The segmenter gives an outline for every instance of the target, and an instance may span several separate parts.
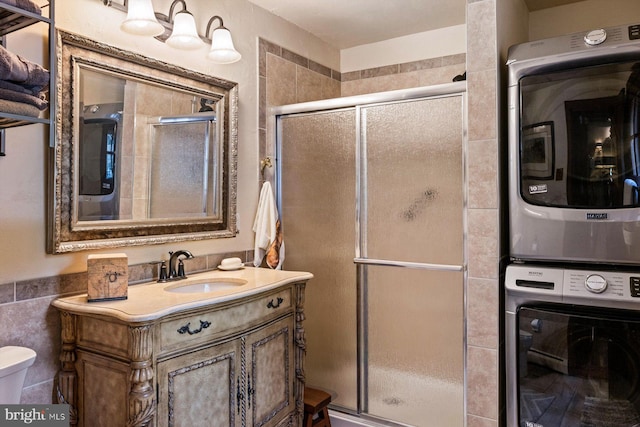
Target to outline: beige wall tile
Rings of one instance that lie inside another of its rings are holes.
[[[259,65],[258,63],[260,77],[266,77],[267,63],[267,59],[268,53],[278,56],[282,56],[282,48],[279,46],[273,43],[263,39],[259,39]]]
[[[259,79],[259,89],[258,104],[259,102],[258,110],[258,129],[266,129],[267,99],[266,92],[267,94],[267,81],[266,77],[260,76]]]
[[[49,380],[23,388],[23,390],[20,401],[21,404],[45,404],[54,403],[52,396],[53,396],[52,391],[54,388],[54,380]]]
[[[58,357],[60,349],[60,325],[58,311],[49,305],[55,297],[48,297],[29,300],[0,306],[0,316],[3,320],[2,328],[3,332],[0,336],[0,347],[9,345],[22,346],[33,349],[36,353],[36,359],[33,365],[29,368],[25,381],[25,386],[31,385],[50,380],[58,370]],[[63,282],[63,278],[58,278]]]
[[[489,279],[469,278],[467,288],[467,298],[468,302],[467,313],[467,339],[468,345],[496,349],[498,342],[499,314],[500,309],[499,304],[499,285],[497,280]]]
[[[359,80],[355,80],[342,83],[342,96],[349,96],[373,93],[378,92],[411,88],[420,86],[419,74],[416,72],[397,74],[366,78]]]
[[[468,346],[467,355],[467,372],[468,376],[467,397],[467,410],[468,414],[491,419],[497,419],[498,413],[498,380],[497,357],[497,351],[492,349],[488,349],[472,346]]]
[[[398,74],[399,70],[399,64],[391,65],[361,70],[361,77],[366,79],[367,78],[371,78]]]
[[[469,178],[468,193],[468,204],[470,208],[498,208],[498,144],[496,139],[491,140],[470,140],[468,144],[468,174]]]
[[[498,112],[497,95],[498,91],[496,69],[476,72],[467,72],[467,78],[468,84],[471,89],[469,92],[468,103],[469,112],[468,123],[469,138],[474,140],[483,139],[496,138],[497,134],[497,122]]]
[[[321,77],[322,87],[322,99],[328,99],[337,98],[341,96],[341,85],[340,81],[335,80],[335,79],[327,77]]]
[[[467,427],[498,427],[498,421],[496,420],[479,417],[471,415],[469,415],[467,419]]]
[[[152,116],[167,115],[167,106],[172,106],[172,101],[173,91],[146,84],[137,84],[136,101],[136,114],[144,114]]]
[[[495,0],[484,0],[469,3],[467,7],[467,64],[469,71],[493,70],[497,67],[496,22]]]
[[[322,75],[305,68],[298,66],[296,69],[296,102],[307,102],[322,99]]]
[[[470,209],[468,213],[468,221],[469,229],[473,231],[474,236],[488,238],[498,239],[499,233],[499,219],[497,210],[493,209]]]
[[[266,100],[267,106],[274,106],[291,104],[296,102],[296,85],[291,83],[296,81],[296,65],[293,63],[271,54],[267,54],[267,75]]]
[[[476,235],[470,229],[467,243],[468,249],[468,265],[469,277],[498,279],[498,274],[499,249],[497,238],[489,237],[484,237]]]
[[[15,285],[12,281],[12,283],[0,284],[0,304],[8,303],[15,301]]]
[[[454,77],[465,72],[465,64],[457,64],[455,65],[450,65],[428,70],[423,70],[418,73],[420,86],[427,86],[447,83],[451,83]]]

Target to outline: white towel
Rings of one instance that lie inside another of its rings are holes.
[[[255,233],[254,256],[254,266],[258,267],[261,264],[266,252],[272,245],[279,246],[275,248],[279,255],[277,258],[277,266],[270,263],[267,264],[272,268],[281,269],[284,256],[284,244],[281,240],[281,236],[278,236],[279,228],[278,218],[279,218],[277,209],[270,183],[267,180],[263,185],[260,194],[256,215],[254,220],[253,229]]]

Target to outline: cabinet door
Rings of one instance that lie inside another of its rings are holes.
[[[158,385],[158,427],[187,427],[240,426],[240,406],[237,397],[241,384],[237,384],[237,369],[240,352],[239,339],[180,356],[158,363],[157,367]]]
[[[76,365],[78,377],[78,407],[83,409],[79,410],[78,427],[110,427],[116,425],[127,425],[130,382],[128,378],[130,372],[129,365],[90,352],[78,351]]]
[[[248,362],[246,376],[247,414],[252,426],[275,426],[295,410],[294,387],[295,378],[294,363],[294,325],[293,316],[289,316],[273,324],[252,333],[246,337],[245,354]]]

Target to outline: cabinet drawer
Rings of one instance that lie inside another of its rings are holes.
[[[159,352],[163,353],[178,349],[184,350],[186,346],[197,346],[235,332],[267,321],[292,310],[293,304],[291,287],[283,290],[262,296],[256,299],[246,300],[239,300],[236,304],[216,309],[212,309],[168,320],[161,322],[158,334]]]

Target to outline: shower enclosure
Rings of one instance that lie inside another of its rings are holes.
[[[466,98],[464,82],[436,86],[278,107],[272,111],[276,131],[277,195],[286,246],[285,269],[311,271],[315,276],[307,286],[305,302],[306,360],[306,384],[331,392],[333,410],[393,425],[438,426],[464,426],[465,341],[464,324],[466,269],[465,238],[465,136]]]

